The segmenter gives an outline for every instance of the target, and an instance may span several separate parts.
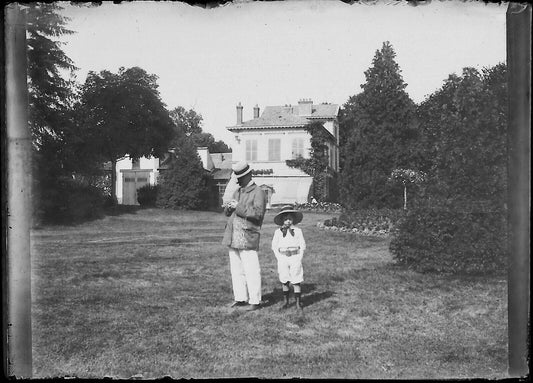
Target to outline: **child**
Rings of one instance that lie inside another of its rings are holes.
[[[287,309],[289,305],[290,284],[293,285],[297,308],[302,310],[301,295],[301,282],[303,282],[303,274],[302,259],[306,246],[304,238],[301,229],[293,226],[301,222],[303,218],[303,214],[293,209],[292,206],[284,206],[281,211],[274,218],[274,222],[281,227],[275,230],[272,242],[272,249],[278,262],[278,269],[279,277],[285,299],[282,309]]]

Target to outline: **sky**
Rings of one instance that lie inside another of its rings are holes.
[[[236,124],[236,104],[243,104],[243,120],[253,119],[253,107],[257,104],[261,110],[270,105],[297,104],[301,98],[312,99],[314,103],[328,102],[342,106],[352,96],[361,92],[361,86],[365,81],[364,73],[371,65],[373,57],[385,41],[389,41],[393,47],[409,95],[417,104],[441,87],[451,73],[461,74],[463,67],[485,68],[506,61],[506,43],[505,17],[508,3],[497,4],[472,1],[429,1],[415,6],[401,1],[369,1],[350,4],[334,0],[292,0],[272,2],[256,2],[239,0],[209,9],[180,2],[149,2],[140,1],[117,4],[106,2],[99,6],[83,6],[60,2],[64,9],[61,13],[70,19],[66,26],[76,34],[62,37],[64,51],[79,69],[76,73],[78,82],[83,83],[89,71],[109,70],[116,73],[120,67],[138,66],[157,76],[161,98],[169,110],[179,106],[194,110],[203,116],[203,130],[231,146],[233,135],[225,128]]]

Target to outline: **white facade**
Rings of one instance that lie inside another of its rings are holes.
[[[331,142],[327,143],[329,150],[329,165],[332,171],[338,171],[339,166],[338,143],[339,145],[337,116],[338,106],[329,104],[316,106],[309,100],[303,100],[298,106],[268,107],[260,118],[258,108],[254,107],[254,120],[242,122],[242,106],[237,105],[237,125],[226,128],[234,134],[232,144],[233,162],[247,161],[254,171],[254,181],[260,186],[265,185],[273,188],[273,193],[269,195],[269,205],[307,202],[310,197],[310,189],[312,182],[312,177],[299,169],[288,167],[286,160],[295,159],[300,155],[304,158],[310,158],[311,136],[304,127],[315,119],[321,121],[324,127],[332,136]],[[321,115],[317,113],[323,110],[328,111],[329,115]]]
[[[234,163],[245,159],[255,171],[254,180],[259,185],[267,185],[274,189],[270,202],[272,204],[294,203],[295,202],[302,203],[307,201],[310,186],[313,179],[301,170],[287,166],[285,160],[293,158],[293,144],[299,140],[302,144],[303,150],[301,154],[303,158],[309,158],[310,142],[310,135],[302,129],[264,129],[266,130],[244,132],[235,134],[232,144],[233,158]]]
[[[131,194],[131,190],[126,196],[124,192],[128,193],[125,184],[131,182],[135,185],[130,189],[134,191],[139,188],[147,184],[154,185],[157,183],[157,178],[159,174],[158,170],[159,166],[159,159],[154,157],[141,157],[135,162],[129,157],[123,157],[117,161],[116,168],[116,178],[115,191],[119,205],[124,203],[137,205],[136,196]]]

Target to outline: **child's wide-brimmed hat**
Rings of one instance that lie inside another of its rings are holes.
[[[299,211],[293,209],[295,208],[291,205],[287,205],[282,207],[281,211],[274,217],[274,221],[277,225],[281,226],[283,225],[284,217],[287,214],[291,214],[293,217],[293,224],[297,224],[301,222],[303,218],[303,214]]]

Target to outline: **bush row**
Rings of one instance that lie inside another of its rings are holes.
[[[479,212],[424,208],[411,210],[401,219],[393,232],[393,237],[390,244],[390,251],[397,262],[421,272],[442,272],[460,274],[495,274],[504,273],[506,269],[507,249],[506,216],[504,212]]]
[[[48,185],[41,185],[41,188],[37,191],[36,200],[36,204],[34,212],[34,224],[38,225],[42,223],[61,224],[78,223],[83,221],[97,218],[103,215],[105,207],[110,204],[110,197],[103,192],[100,188],[83,183],[74,179],[65,177],[58,180],[52,187]]]

